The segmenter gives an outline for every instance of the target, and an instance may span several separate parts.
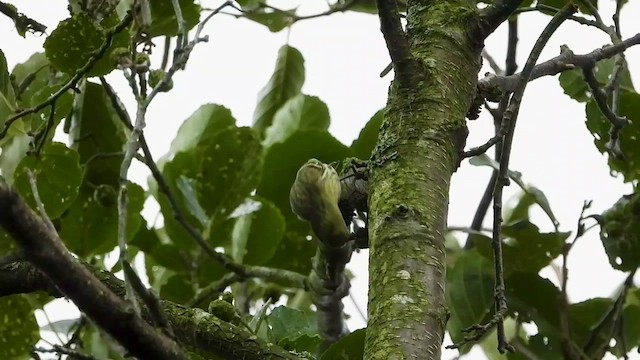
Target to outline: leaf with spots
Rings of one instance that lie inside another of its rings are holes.
[[[37,209],[30,182],[29,171],[35,175],[38,193],[48,215],[52,219],[58,218],[76,199],[82,179],[82,172],[80,167],[78,153],[61,143],[52,143],[44,146],[39,156],[28,156],[21,161],[16,170],[14,184],[17,189],[33,209]]]
[[[70,251],[82,258],[86,258],[92,255],[103,254],[113,249],[117,244],[118,219],[117,200],[117,189],[108,185],[101,185],[95,188],[86,183],[81,186],[79,196],[62,218],[60,236]],[[127,210],[127,222],[126,237],[130,241],[135,235],[143,221],[140,214],[142,210],[145,198],[144,190],[137,184],[129,183],[127,187],[129,202]]]
[[[625,117],[629,120],[629,124],[620,131],[619,138],[619,142],[620,150],[623,154],[623,158],[617,158],[613,156],[608,156],[608,162],[611,170],[622,173],[626,182],[636,181],[640,179],[640,148],[639,144],[640,134],[640,94],[630,91],[621,91],[620,96],[619,116]],[[609,134],[611,126],[610,122],[606,119],[598,107],[594,100],[590,100],[586,106],[587,127],[594,137],[594,142],[598,150],[604,154],[608,153],[607,144],[611,138]]]
[[[274,115],[287,100],[299,94],[305,79],[304,60],[301,53],[295,48],[285,45],[279,51],[275,69],[273,75],[258,96],[259,100],[253,116],[253,127],[262,137],[267,128],[272,124]]]
[[[145,32],[152,37],[163,36],[174,36],[178,34],[178,23],[175,11],[172,4],[172,0],[153,0],[151,8],[151,24]],[[196,26],[199,21],[201,8],[192,0],[179,0],[180,7],[185,23],[186,29],[189,30]]]
[[[35,318],[33,310],[27,299],[22,295],[13,295],[0,298],[0,309],[2,309],[0,317],[0,350],[0,359],[17,359],[26,358],[32,349],[40,339],[39,328]]]
[[[199,108],[182,123],[175,137],[171,142],[170,151],[165,157],[170,157],[182,151],[189,151],[211,142],[213,137],[221,131],[235,125],[236,121],[232,115],[230,110],[222,106],[213,104],[206,104]]]
[[[218,133],[207,146],[203,149],[202,158],[199,168],[199,179],[198,194],[199,202],[210,217],[214,218],[214,223],[224,220],[250,193],[257,186],[262,168],[262,147],[258,138],[253,129],[245,127],[239,128],[232,127]]]
[[[93,186],[106,185],[117,188],[120,180],[120,166],[124,155],[123,152],[126,141],[125,129],[102,86],[91,82],[86,82],[81,93],[75,96],[73,112],[69,134],[72,148],[77,151],[80,157],[80,163],[84,166],[85,182]]]
[[[456,258],[452,268],[447,271],[447,278],[446,297],[450,313],[450,317],[447,323],[447,329],[451,336],[454,343],[462,341],[465,335],[462,330],[474,324],[481,323],[493,310],[493,264],[474,250],[469,250]],[[464,345],[459,350],[463,354],[469,351],[472,345]]]
[[[72,17],[62,21],[58,25],[45,40],[44,47],[46,55],[53,66],[59,70],[68,74],[74,74],[88,62],[91,57],[102,45],[106,38],[106,32],[118,24],[119,20],[115,13],[99,23],[94,22],[87,14],[82,12],[76,14]],[[129,35],[127,29],[123,31],[113,37],[109,48],[88,73],[91,76],[106,75],[115,68],[116,63],[111,57],[112,50],[119,47],[128,48]]]
[[[290,99],[275,113],[272,124],[266,131],[263,145],[268,148],[275,143],[281,143],[291,136],[296,131],[306,129],[328,130],[330,123],[329,111],[326,104],[317,97],[307,95],[299,94]]]

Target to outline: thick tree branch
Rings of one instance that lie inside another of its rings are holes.
[[[56,233],[28,207],[22,198],[13,190],[4,184],[0,186],[0,224],[15,240],[23,251],[25,258],[32,263],[54,283],[61,292],[74,301],[77,306],[132,354],[141,358],[168,359],[189,359],[183,350],[171,339],[164,336],[139,317],[132,313],[125,303],[109,290],[69,253]]]
[[[479,24],[482,39],[486,38],[516,10],[523,0],[497,0],[491,5],[481,11],[481,16]]]
[[[245,359],[249,360],[274,359],[297,359],[301,358],[284,350],[276,345],[265,343],[243,328],[234,326],[200,309],[191,309],[169,301],[160,300],[160,305],[176,335],[177,340],[183,345],[204,356],[217,356],[226,359]],[[15,262],[4,268],[0,268],[0,296],[7,296],[13,294],[43,291],[54,297],[60,297],[64,296],[41,271],[28,262]],[[125,292],[123,281],[118,279],[111,273],[83,262],[82,266],[105,286],[111,292],[120,298],[124,298]],[[143,308],[142,315],[148,323],[154,321],[147,308]]]
[[[415,79],[414,76],[423,73],[419,64],[412,55],[409,42],[403,29],[401,24],[396,0],[376,0],[381,26],[381,31],[385,40],[391,59],[396,78],[404,85],[409,85],[407,82],[411,79]]]
[[[591,65],[595,62],[612,57],[624,51],[630,47],[640,44],[640,33],[613,45],[606,45],[587,54],[575,54],[570,51],[564,51],[558,56],[545,62],[536,65],[533,70],[529,79],[532,80],[545,76],[555,75],[567,70],[571,70],[577,67],[583,68]],[[516,88],[521,72],[510,76],[500,76],[490,75],[478,81],[478,87],[482,92],[488,94],[497,91],[513,92]]]

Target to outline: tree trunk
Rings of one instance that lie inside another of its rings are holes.
[[[377,146],[372,157],[371,168],[369,209],[370,262],[369,315],[365,353],[365,359],[440,359],[442,345],[448,313],[445,301],[445,258],[444,237],[446,229],[450,178],[457,167],[467,134],[465,116],[473,99],[480,65],[481,44],[474,33],[478,19],[475,2],[445,0],[441,1],[423,1],[411,1],[407,19],[407,35],[412,55],[420,70],[401,75],[398,70],[391,86],[384,120]]]

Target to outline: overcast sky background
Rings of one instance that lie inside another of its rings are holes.
[[[332,119],[330,132],[348,146],[372,115],[385,105],[391,75],[381,79],[378,75],[390,60],[375,16],[351,12],[298,22],[290,29],[273,34],[263,25],[225,15],[216,15],[203,31],[211,40],[196,47],[185,70],[175,74],[173,91],[158,96],[149,108],[145,133],[154,156],[158,158],[168,151],[170,142],[183,120],[203,104],[213,103],[229,107],[240,125],[250,126],[258,92],[271,76],[279,47],[287,43],[299,49],[305,58],[306,81],[302,92],[318,97],[327,103]],[[605,157],[598,152],[585,126],[584,106],[563,94],[556,77],[545,77],[529,84],[520,111],[511,160],[511,169],[522,172],[524,181],[544,191],[563,231],[574,231],[581,207],[585,200],[594,200],[590,213],[599,213],[608,208],[624,194],[632,192],[631,186],[610,175]],[[572,250],[569,259],[569,294],[571,302],[581,302],[591,297],[610,297],[624,280],[625,275],[610,268],[596,229],[587,234]],[[452,179],[449,219],[450,226],[469,226],[490,174],[490,169],[471,166],[465,160]],[[591,28],[567,21],[551,39],[539,59],[543,61],[558,55],[560,45],[567,44],[576,54],[585,53],[610,42],[604,34]],[[4,51],[10,69],[42,49],[44,38],[28,34],[26,39],[19,36],[8,19],[0,16],[0,48]],[[7,1],[17,6],[20,11],[44,24],[52,31],[59,21],[69,17],[65,0],[37,1]],[[531,13],[520,14],[518,61],[521,69],[534,42],[551,17]],[[355,255],[349,267],[357,275],[352,284],[352,294],[361,308],[366,308],[367,280],[367,251]],[[624,8],[621,19],[623,39],[640,32],[640,0],[631,0]],[[483,143],[492,135],[493,124],[487,112],[478,120],[469,122],[468,148]],[[502,25],[486,42],[486,49],[500,64],[504,64],[507,28]],[[284,9],[300,6],[301,14],[313,14],[327,10],[325,1],[282,0],[269,3]],[[135,108],[133,96],[121,72],[115,70],[108,78],[132,113]],[[625,52],[636,87],[640,86],[640,45]],[[58,300],[57,305],[46,307],[51,320],[70,318],[78,314]],[[149,172],[139,163],[133,162],[130,178],[145,187]],[[614,0],[600,0],[602,18],[610,25],[615,4]],[[349,323],[351,329],[363,327],[365,323],[354,310],[350,300],[346,298],[345,305],[352,318]],[[532,221],[545,230],[552,231],[551,223],[539,209],[534,209]],[[159,38],[151,64],[159,67],[163,41]],[[149,202],[144,210],[148,218],[154,218],[159,208]],[[545,268],[540,274],[558,283],[555,273]],[[466,359],[483,359],[484,355],[476,349]],[[203,7],[214,8],[223,1],[203,1]],[[518,192],[514,184],[505,193],[506,199]],[[446,351],[444,359],[456,356],[456,351]],[[490,70],[486,65],[478,77]],[[640,359],[634,351],[631,358]],[[38,314],[39,321],[46,321]]]

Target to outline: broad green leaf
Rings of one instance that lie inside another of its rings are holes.
[[[4,127],[5,120],[12,115],[15,111],[16,106],[15,101],[15,95],[8,71],[6,58],[0,48],[0,129]]]
[[[377,144],[380,128],[384,120],[384,110],[380,110],[374,114],[361,131],[357,139],[355,139],[351,145],[351,149],[353,150],[355,156],[361,159],[366,160],[370,158],[373,150]]]
[[[283,11],[272,11],[268,12],[264,10],[255,10],[247,13],[244,17],[266,26],[271,32],[278,32],[289,26],[293,23],[292,19],[292,15],[295,14],[295,11],[289,11],[290,15]]]
[[[151,11],[152,23],[146,31],[151,37],[163,36],[174,36],[178,34],[178,24],[172,2],[172,0],[156,0],[152,2]],[[199,21],[201,7],[192,0],[179,0],[181,12],[186,24],[186,29],[189,30],[196,26]]]
[[[329,112],[326,104],[316,97],[307,95],[299,94],[289,99],[274,115],[272,125],[266,130],[265,137],[262,144],[267,148],[274,144],[283,142],[293,134],[297,130],[307,129],[328,130],[330,122]]]
[[[238,219],[238,223],[242,219],[248,222],[248,233],[246,239],[246,246],[241,249],[243,255],[237,260],[242,259],[242,263],[253,265],[261,265],[267,262],[273,257],[283,238],[285,230],[285,221],[278,208],[269,201],[265,199],[259,199],[261,206],[258,210],[242,217]]]
[[[299,168],[310,158],[315,158],[323,162],[328,163],[341,160],[352,155],[351,151],[327,132],[316,130],[302,130],[295,133],[282,143],[275,144],[271,147],[264,160],[264,168],[261,182],[258,188],[257,194],[273,202],[281,211],[285,218],[294,217],[289,204],[289,192]]]
[[[191,151],[185,151],[177,153],[169,162],[164,163],[162,170],[162,174],[170,190],[185,221],[199,231],[204,230],[201,223],[190,212],[181,192],[177,186],[178,180],[181,176],[198,181],[200,178],[199,171],[202,155],[198,148]],[[167,235],[171,240],[175,244],[182,248],[189,249],[196,247],[196,243],[175,218],[172,206],[165,194],[160,192],[157,184],[154,179],[150,177],[149,182],[150,191],[154,196],[160,205],[162,214],[164,219],[165,230]]]
[[[69,333],[73,327],[77,325],[80,319],[76,318],[77,319],[63,319],[51,322],[44,325],[40,327],[41,330],[57,332],[64,334]]]
[[[152,257],[157,264],[171,270],[181,275],[188,275],[191,270],[191,259],[188,253],[184,251],[179,247],[173,244],[161,244],[159,243],[154,246],[148,251],[146,255]]]
[[[53,219],[58,218],[76,199],[82,179],[82,172],[80,167],[78,154],[61,143],[52,143],[44,146],[39,157],[33,156],[26,157],[21,161],[16,170],[15,186],[33,209],[37,209],[28,173],[30,170],[35,177],[39,196],[49,217]]]
[[[640,139],[640,94],[635,92],[621,91],[620,98],[619,115],[627,118],[630,122],[626,127],[621,130],[619,140],[620,149],[623,155],[622,160],[609,155],[609,165],[611,170],[619,172],[624,176],[625,181],[629,182],[640,179],[640,146],[638,146],[638,139]],[[607,153],[606,145],[610,139],[609,133],[611,126],[610,122],[604,117],[594,100],[590,100],[586,105],[587,127],[594,137],[594,142],[596,146],[601,153]]]
[[[632,271],[636,269],[640,266],[640,222],[638,222],[638,205],[640,202],[640,194],[624,195],[620,200],[619,200],[608,210],[602,214],[601,227],[601,240],[612,267],[618,270],[625,271]]]
[[[535,204],[535,198],[531,195],[525,192],[519,193],[519,199],[517,203],[513,208],[504,210],[504,223],[507,224],[514,223],[520,221],[524,221],[529,220],[529,211],[531,206]]]
[[[192,115],[183,122],[171,144],[169,156],[182,151],[188,151],[210,143],[215,135],[221,131],[235,125],[236,121],[233,117],[229,109],[219,105],[211,104],[206,104],[197,109]]]
[[[188,283],[183,275],[175,274],[169,278],[165,284],[161,286],[160,293],[160,298],[180,304],[184,304],[194,297],[195,293],[192,286]]]
[[[446,296],[451,316],[446,325],[454,343],[461,341],[464,337],[463,329],[475,324],[481,323],[486,316],[492,312],[494,300],[493,289],[493,268],[492,263],[473,250],[469,250],[457,258],[453,268],[447,271],[447,281]],[[470,351],[471,345],[466,345],[460,348],[461,354]]]
[[[534,273],[514,272],[507,276],[505,280],[506,288],[506,293],[510,312],[517,313],[520,320],[524,322],[534,321],[538,327],[540,332],[552,336],[560,335],[559,310],[559,306],[561,298],[560,290],[549,280],[545,279]]]
[[[584,80],[581,68],[562,72],[559,77],[559,81],[565,93],[572,98],[580,102],[586,102],[591,98],[589,86]],[[596,78],[601,86],[607,85],[614,71],[616,60],[615,58],[600,60],[594,68],[594,73]],[[634,91],[632,80],[627,66],[625,66],[619,76],[619,83],[621,87],[627,91]]]
[[[614,305],[614,300],[607,298],[593,298],[583,302],[569,305],[569,319],[571,327],[572,340],[581,347],[584,347],[588,355],[600,354],[596,358],[601,358],[604,353],[603,348],[608,346],[612,337],[613,329],[615,325],[613,317],[607,318],[606,315]],[[599,325],[604,328],[594,337],[593,332],[594,328]]]
[[[29,58],[26,62],[16,65],[13,70],[12,75],[15,79],[14,83],[16,87],[15,96],[17,108],[25,109],[36,106],[42,103],[64,83],[68,80],[69,75],[61,76],[52,69],[44,53],[36,53]],[[39,112],[26,116],[13,123],[8,133],[8,137],[25,135],[29,132],[36,133],[43,128],[49,118],[50,108],[51,107],[47,106]],[[56,106],[55,121],[49,135],[53,134],[55,125],[59,123],[60,119],[68,114],[73,95],[66,93],[61,96],[56,102]],[[0,122],[4,121],[3,117]]]
[[[93,187],[86,183],[81,186],[79,195],[62,219],[60,236],[70,250],[82,258],[97,254],[102,254],[111,250],[117,245],[118,218],[117,201],[117,189],[105,184],[98,187]],[[127,240],[133,239],[142,222],[141,213],[145,199],[144,190],[138,185],[129,182],[127,189],[129,202],[127,210]]]
[[[536,273],[551,262],[555,258],[560,255],[564,242],[570,234],[569,232],[547,233],[540,233],[539,227],[525,220],[508,225],[502,227],[503,245],[503,256],[504,268],[506,273],[513,271],[531,272]],[[472,238],[479,252],[489,259],[493,259],[493,253],[491,247],[491,241],[488,237],[477,235]]]
[[[69,135],[71,140],[71,146],[80,156],[80,163],[85,167],[85,182],[94,186],[107,185],[117,189],[120,179],[120,167],[124,154],[124,147],[127,138],[125,133],[125,129],[115,110],[112,106],[103,87],[87,81],[81,93],[75,96],[74,108]]]
[[[506,217],[515,216],[507,222],[523,219],[528,219],[528,212],[529,202],[533,199],[542,209],[547,215],[555,227],[559,225],[558,221],[551,209],[549,202],[544,193],[539,189],[531,185],[525,184],[522,178],[522,174],[517,171],[509,170],[508,175],[529,197],[523,196],[520,202],[524,201],[518,208],[514,209],[512,213]],[[487,166],[491,167],[495,170],[499,170],[499,164],[484,153],[483,155],[476,156],[470,159],[470,164],[477,166]],[[522,218],[526,211],[526,217]]]
[[[320,359],[323,360],[354,360],[363,359],[366,334],[366,328],[358,329],[343,337],[329,347],[322,355]]]
[[[106,32],[119,23],[117,15],[113,14],[99,24],[95,22],[85,13],[77,13],[72,17],[60,22],[47,38],[44,44],[45,53],[51,64],[59,70],[69,74],[74,74],[88,62],[91,57],[102,45],[106,39]],[[113,37],[110,47],[87,74],[93,76],[106,75],[116,67],[115,61],[111,57],[112,50],[119,47],[128,47],[129,36],[126,29]]]
[[[283,347],[288,350],[294,350],[298,352],[306,351],[311,353],[315,353],[322,340],[318,333],[316,316],[312,313],[309,313],[283,306],[274,308],[267,318],[267,320],[270,326],[269,337],[271,341]]]
[[[2,140],[2,151],[0,154],[0,170],[2,177],[6,180],[8,184],[13,184],[14,180],[14,171],[20,162],[27,154],[30,148],[29,143],[30,145],[31,138],[26,135],[16,135]]]
[[[12,295],[0,298],[0,309],[2,309],[2,315],[0,318],[0,345],[0,358],[5,359],[17,359],[26,358],[40,338],[39,329],[31,306],[26,298],[21,295]]]
[[[195,188],[196,186],[195,181],[184,176],[179,176],[177,183],[177,187],[179,188],[188,208],[191,215],[198,219],[202,226],[202,227],[206,227],[208,222],[208,218],[205,213],[203,208],[200,205],[197,199],[196,194]]]
[[[551,360],[564,360],[566,359],[563,353],[562,346],[558,337],[550,337],[543,333],[539,333],[528,338],[528,343],[523,345],[524,348],[528,350],[528,354],[533,354],[531,355],[538,359]],[[517,351],[506,355],[509,360],[530,360],[532,357],[526,357],[522,352]]]
[[[266,129],[272,124],[275,113],[287,100],[299,94],[305,78],[304,60],[301,53],[295,48],[285,45],[279,49],[274,72],[268,82],[258,95],[258,103],[253,116],[253,126],[258,133],[263,136]]]
[[[244,127],[240,128],[232,127],[217,134],[209,145],[203,148],[203,152],[198,185],[198,192],[199,202],[210,217],[214,217],[214,222],[223,220],[254,190],[258,183],[262,166],[262,147],[253,129]]]

